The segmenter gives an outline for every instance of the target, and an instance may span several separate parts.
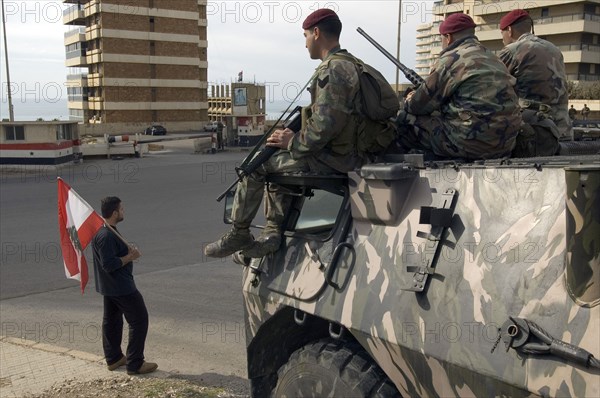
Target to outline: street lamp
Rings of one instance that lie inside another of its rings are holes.
[[[400,52],[401,32],[401,28],[402,6],[402,0],[398,0],[398,19],[397,40],[397,48],[396,57],[399,61],[400,59]],[[399,89],[399,72],[400,72],[398,68],[396,68],[396,91],[400,90]]]
[[[12,102],[11,88],[10,79],[9,69],[8,52],[7,46],[6,23],[6,19],[4,9],[4,0],[1,1],[2,12],[3,34],[4,38],[5,58],[6,65],[7,85],[7,93],[9,112],[9,121],[12,122],[14,121],[14,114]]]

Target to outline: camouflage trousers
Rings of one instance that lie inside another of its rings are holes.
[[[234,227],[239,228],[249,228],[260,207],[263,193],[266,197],[265,213],[267,224],[264,233],[279,233],[292,200],[292,196],[286,194],[287,190],[283,189],[275,184],[270,184],[269,190],[265,192],[265,185],[266,177],[270,174],[308,172],[326,174],[340,174],[336,170],[323,163],[313,156],[309,156],[298,159],[293,159],[288,151],[277,151],[268,161],[263,164],[254,172],[240,181],[237,186],[233,204],[232,215]]]
[[[442,118],[431,115],[414,115],[401,111],[396,121],[398,132],[398,136],[397,140],[401,147],[407,150],[415,149],[427,152],[443,157],[464,157],[466,154],[449,140],[444,129],[444,122]]]
[[[514,146],[514,141],[504,147],[500,145],[494,147],[485,141],[485,133],[477,132],[476,128],[465,132],[450,121],[438,115],[415,115],[401,111],[396,120],[396,125],[398,132],[397,143],[405,150],[415,149],[444,158],[480,159],[485,158],[497,158],[509,156]],[[481,137],[478,139],[466,138],[467,135],[474,137]]]

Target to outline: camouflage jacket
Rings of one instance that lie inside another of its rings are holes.
[[[311,103],[309,107],[303,108],[302,123],[301,131],[293,137],[288,146],[289,150],[294,160],[305,156],[314,156],[329,166],[341,172],[346,172],[354,169],[359,163],[359,158],[356,152],[356,137],[360,116],[355,105],[355,98],[360,90],[359,77],[355,64],[349,61],[337,58],[331,59],[333,54],[347,51],[336,48],[331,51],[318,67],[315,73],[315,77],[310,88],[311,96]]]
[[[440,54],[425,82],[418,87],[410,99],[405,104],[406,112],[417,115],[429,115],[438,111],[445,123],[444,134],[455,146],[462,149],[466,156],[474,158],[508,156],[514,147],[516,138],[521,122],[517,97],[513,88],[515,79],[509,74],[505,67],[492,52],[482,46],[474,35],[453,43]]]
[[[519,98],[528,102],[547,104],[550,108],[549,112],[563,137],[572,137],[572,129],[568,111],[568,99],[567,82],[562,52],[553,44],[530,33],[526,33],[520,36],[518,40],[506,46],[499,54],[500,59],[507,67],[509,71],[517,80],[515,89]]]

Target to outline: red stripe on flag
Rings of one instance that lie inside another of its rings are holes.
[[[71,187],[59,178],[58,181],[58,217],[61,246],[65,267],[70,277],[76,278],[78,275],[81,285],[82,295],[88,281],[88,275],[87,262],[82,252],[76,247],[71,239],[69,229],[74,227],[69,225],[69,210],[67,207]],[[78,230],[74,231],[82,251],[86,248],[97,232],[104,224],[103,219],[82,199],[73,191],[76,200],[80,201],[91,212]]]
[[[94,211],[90,215],[79,228],[77,232],[82,249],[83,250],[87,247],[95,235],[98,231],[104,224],[104,220]]]

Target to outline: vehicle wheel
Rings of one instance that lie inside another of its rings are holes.
[[[273,397],[396,397],[401,396],[389,379],[359,344],[327,339],[308,344],[294,352],[286,363],[278,370],[278,382],[272,394]]]

